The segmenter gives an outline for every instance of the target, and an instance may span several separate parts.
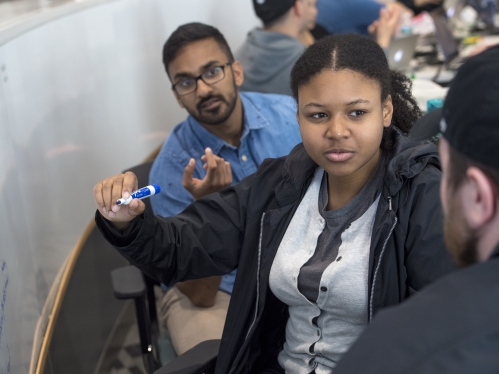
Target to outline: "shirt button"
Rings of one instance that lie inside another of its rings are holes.
[[[342,256],[339,256],[336,261],[340,261],[342,258]]]
[[[243,162],[246,162],[247,160],[247,156],[245,155],[244,154],[241,158]]]
[[[327,291],[327,287],[323,286],[319,289],[323,292],[326,292]]]

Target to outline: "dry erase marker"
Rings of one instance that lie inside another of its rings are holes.
[[[160,192],[161,189],[159,185],[151,185],[144,187],[132,193],[129,198],[126,199],[122,198],[117,200],[116,203],[118,205],[127,205],[134,199],[143,199],[154,195]]]

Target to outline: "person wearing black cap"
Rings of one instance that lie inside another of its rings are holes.
[[[443,278],[399,306],[379,313],[370,326],[339,362],[334,374],[361,373],[453,373],[499,373],[499,141],[499,45],[468,60],[460,69],[451,85],[439,122],[442,135],[439,146],[443,169],[441,195],[444,214],[444,230],[447,247],[457,263],[464,268]]]
[[[252,30],[248,35],[246,40],[235,56],[241,62],[245,70],[245,80],[240,89],[244,91],[253,91],[267,93],[274,93],[291,95],[290,83],[290,73],[293,65],[305,50],[306,45],[300,40],[304,33],[314,27],[317,10],[315,4],[317,0],[253,0],[254,8],[257,16],[262,20],[264,27]]]

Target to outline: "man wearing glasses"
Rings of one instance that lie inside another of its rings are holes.
[[[168,39],[163,50],[163,62],[172,84],[172,90],[180,106],[186,109],[189,115],[186,120],[176,126],[162,148],[153,165],[150,175],[150,183],[156,183],[162,186],[162,192],[151,200],[155,215],[170,216],[178,214],[194,200],[238,182],[256,171],[263,159],[287,155],[295,145],[301,142],[296,115],[296,107],[293,99],[286,96],[255,93],[239,93],[238,88],[243,83],[244,77],[242,65],[234,59],[226,40],[218,29],[197,22],[180,26]],[[163,325],[167,327],[177,354],[181,354],[205,339],[220,339],[235,278],[234,272],[223,277],[213,277],[179,283],[163,292],[160,304],[160,318]]]

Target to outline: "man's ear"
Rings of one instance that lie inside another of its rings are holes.
[[[244,80],[244,69],[242,64],[238,61],[234,61],[231,65],[235,83],[237,87],[239,87],[243,84]]]
[[[175,90],[175,89],[172,88],[172,91],[180,107],[184,109],[185,107],[180,98],[180,97]]]
[[[291,12],[292,12],[299,18],[301,18],[304,13],[304,8],[303,10],[304,4],[302,1],[298,0],[296,0],[292,8],[291,7]]]
[[[388,95],[388,96],[384,103],[383,102],[383,107],[382,112],[383,110],[383,127],[388,128],[391,124],[392,119],[393,115],[393,104],[391,95]]]
[[[463,210],[463,214],[469,225],[472,229],[479,229],[494,219],[498,213],[497,208],[496,196],[492,183],[483,171],[476,167],[469,167],[466,173],[466,180],[463,182],[460,193],[455,197],[461,199]]]

